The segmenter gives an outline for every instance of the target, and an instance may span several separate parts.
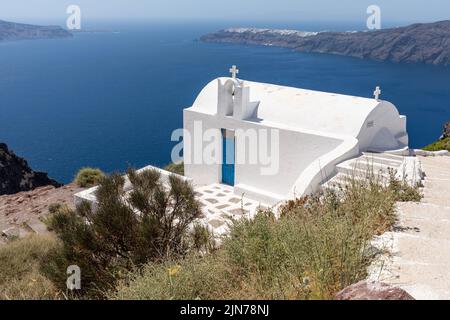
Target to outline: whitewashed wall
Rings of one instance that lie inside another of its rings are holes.
[[[357,138],[359,140],[360,150],[365,151],[369,150],[376,151],[382,151],[400,149],[408,146],[408,137],[406,125],[406,116],[400,116],[394,105],[386,101],[382,101],[367,117]]]
[[[240,193],[245,193],[252,196],[255,200],[275,202],[286,198],[300,175],[309,165],[317,159],[335,149],[341,144],[342,140],[336,137],[324,136],[311,132],[294,130],[290,128],[274,128],[279,130],[279,172],[275,175],[261,175],[261,168],[267,166],[255,164],[235,164],[235,192]],[[266,124],[244,121],[238,121],[230,117],[224,117],[199,113],[188,110],[184,110],[184,128],[193,135],[194,120],[202,121],[204,131],[209,128],[224,128],[232,130],[241,129],[249,129],[272,128]],[[185,176],[194,178],[195,185],[203,185],[221,182],[221,164],[209,165],[189,164],[189,159],[185,159]],[[190,154],[185,150],[190,149],[191,154],[196,153],[194,142],[190,146],[186,143],[184,154]],[[237,135],[236,142],[243,138]]]

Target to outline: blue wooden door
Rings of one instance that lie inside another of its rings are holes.
[[[223,141],[222,146],[223,150],[222,155],[223,153],[222,170],[222,183],[229,185],[234,186],[235,166],[235,142],[234,131],[222,129],[222,135]]]

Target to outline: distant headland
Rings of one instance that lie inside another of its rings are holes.
[[[59,26],[42,26],[26,24],[17,23],[0,20],[0,42],[7,41],[25,40],[38,39],[65,38],[72,37],[72,34],[68,31]]]
[[[200,40],[204,42],[244,44],[272,46],[291,48],[299,52],[331,54],[399,63],[422,63],[436,65],[450,66],[450,20],[432,23],[414,24],[406,27],[402,27],[372,31],[348,32],[308,32],[292,30],[284,30],[245,28],[226,29],[202,36]]]

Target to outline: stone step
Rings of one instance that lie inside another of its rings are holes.
[[[396,159],[388,158],[380,156],[376,155],[378,154],[371,155],[373,154],[363,154],[363,156],[359,158],[366,160],[364,161],[367,161],[379,163],[386,164],[390,166],[400,166],[403,162],[404,158]]]
[[[438,220],[427,217],[409,217],[401,216],[399,219],[399,225],[395,228],[398,232],[402,232],[408,234],[415,235],[431,239],[435,239],[450,240],[450,233],[448,232],[450,229],[450,219],[440,219]]]
[[[369,175],[375,175],[376,177],[385,178],[389,178],[389,172],[387,167],[385,168],[364,167],[354,166],[346,164],[340,164],[336,166],[336,170],[340,173],[345,174],[353,178],[358,178],[363,179],[367,177]]]
[[[450,299],[450,245],[450,179],[446,177],[450,176],[450,159],[443,159],[439,157],[419,157],[422,168],[426,175],[423,181],[424,188],[422,190],[424,197],[420,203],[397,203],[398,222],[394,231],[384,235],[391,236],[391,255],[384,265],[383,277],[382,281],[392,285],[398,285],[417,299]]]
[[[357,159],[359,160],[357,161],[370,164],[378,164],[384,166],[395,168],[396,168],[400,167],[403,163],[403,161],[397,161],[388,159],[380,158],[373,158],[369,156],[363,156]]]
[[[362,180],[365,178],[361,177],[353,177],[345,173],[339,173],[325,183],[322,185],[325,186],[330,187],[347,185],[348,184],[353,180]]]
[[[336,165],[337,175],[321,185],[325,188],[333,188],[348,184],[348,180],[366,180],[368,175],[374,175],[376,179],[379,179],[381,183],[389,183],[389,170],[399,171],[400,167],[404,162],[404,157],[391,154],[381,153],[363,152],[363,154],[356,158],[350,159]]]
[[[406,218],[420,219],[434,221],[439,222],[443,220],[446,221],[450,221],[450,207],[435,205],[436,204],[424,203],[423,201],[419,203],[410,202],[406,202],[396,203],[397,211],[401,217]]]
[[[422,203],[427,204],[436,204],[445,207],[450,207],[450,198],[444,198],[440,195],[435,195],[427,189],[425,188],[423,192],[424,198],[423,196]]]
[[[425,168],[436,169],[440,171],[438,172],[444,172],[449,173],[450,171],[450,157],[420,157],[420,159]]]
[[[429,238],[423,235],[418,234],[396,233],[396,242],[393,254],[396,257],[401,257],[401,260],[397,263],[411,263],[432,264],[447,264],[449,275],[450,273],[450,250],[446,250],[442,248],[450,248],[450,240],[444,239]]]
[[[398,162],[402,162],[404,158],[404,156],[402,156],[386,153],[365,152],[364,152],[362,154],[366,156],[383,159],[389,160],[393,160]]]
[[[37,219],[32,219],[26,222],[25,223],[26,226],[35,233],[38,234],[45,234],[49,233],[49,232],[46,225],[44,223]]]
[[[353,159],[345,161],[339,164],[338,163],[338,167],[354,168],[373,172],[376,172],[380,170],[385,170],[386,172],[388,168],[396,169],[399,166],[390,166],[386,164],[383,163],[373,162],[369,160],[366,160],[362,158],[356,158],[358,159]]]
[[[337,193],[338,194],[342,192],[345,187],[349,185],[354,181],[362,181],[366,179],[365,177],[357,177],[359,176],[352,177],[344,173],[339,173],[331,179],[321,185],[323,190],[333,191]]]
[[[330,191],[339,192],[341,191],[340,186],[342,186],[342,184],[335,183],[331,183],[330,181],[322,185],[322,190]]]
[[[416,299],[421,300],[438,300],[442,299],[447,300],[450,296],[450,292],[448,284],[450,283],[450,271],[448,265],[442,264],[426,264],[411,262],[396,265],[396,270],[393,270],[393,275],[386,279],[379,279],[382,281],[395,286],[398,286],[406,291]]]

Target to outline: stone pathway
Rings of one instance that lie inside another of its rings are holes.
[[[392,255],[385,260],[383,270],[376,278],[372,274],[372,278],[400,287],[417,299],[450,299],[450,157],[420,157],[422,168],[426,175],[423,190],[424,197],[421,203],[398,203],[399,222],[394,232],[386,233],[377,240],[383,242]]]
[[[219,184],[206,185],[208,186],[198,187],[195,189],[205,215],[204,222],[210,225],[213,230],[215,235],[223,235],[227,230],[227,224],[231,219],[250,218],[255,214],[258,208],[267,208],[268,206],[247,198],[245,195],[241,196],[235,195],[233,191],[233,187]]]

